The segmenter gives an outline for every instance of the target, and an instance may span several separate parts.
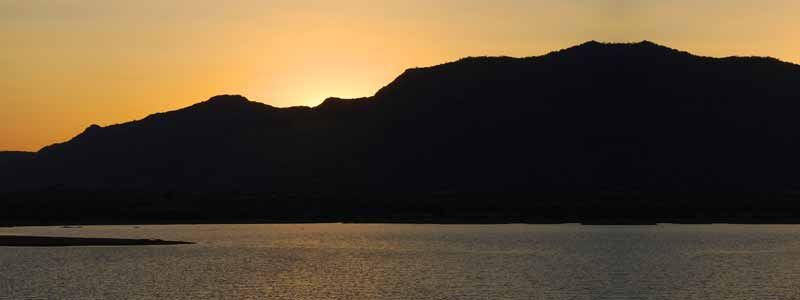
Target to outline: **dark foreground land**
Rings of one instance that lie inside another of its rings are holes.
[[[86,238],[64,237],[25,236],[20,236],[0,235],[0,246],[21,247],[55,247],[78,246],[135,246],[158,245],[171,245],[194,244],[190,242],[174,241],[167,241],[156,239],[127,239],[105,238]]]
[[[800,224],[800,195],[768,193],[518,193],[511,194],[493,193],[447,193],[425,194],[417,193],[371,194],[367,193],[353,194],[325,195],[310,193],[284,194],[260,193],[150,193],[115,191],[96,191],[57,190],[49,192],[0,194],[0,226],[91,224],[187,224],[214,223],[306,223],[310,222],[467,224],[529,223],[534,224],[578,223],[589,224],[646,224],[669,223],[704,224],[713,223],[764,224]]]

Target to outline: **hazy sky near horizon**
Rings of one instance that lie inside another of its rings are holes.
[[[237,94],[278,107],[320,104],[327,96],[348,97],[369,96],[409,67],[434,65],[467,56],[491,55],[536,56],[591,40],[622,42],[647,40],[707,56],[753,55],[774,57],[800,63],[800,0],[708,0],[704,1],[608,0],[423,0],[373,1],[361,0],[324,1],[302,0],[221,1],[191,0],[0,0],[0,87],[4,93],[0,100],[0,150],[36,150],[46,145],[67,140],[91,124],[107,125],[138,119],[155,112],[177,109],[219,94]]]

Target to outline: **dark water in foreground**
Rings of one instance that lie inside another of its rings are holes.
[[[95,226],[72,229],[52,227],[28,228],[0,228],[0,234],[145,238],[194,241],[197,245],[128,247],[0,248],[0,299],[782,299],[800,299],[800,226],[705,225],[701,226],[673,225],[618,227],[562,225],[376,225],[305,224],[301,225],[197,225],[163,226]]]

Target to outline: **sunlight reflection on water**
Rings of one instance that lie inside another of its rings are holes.
[[[119,226],[0,228],[0,234],[142,238],[194,241],[197,245],[130,247],[0,248],[0,299],[797,299],[800,295],[800,226],[688,225],[629,226],[622,227],[563,225],[397,225],[297,224],[293,225],[219,225]]]

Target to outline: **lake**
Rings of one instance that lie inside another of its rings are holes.
[[[86,226],[81,228],[42,227],[0,228],[0,234],[84,237],[151,238],[197,242],[193,245],[159,246],[35,248],[0,248],[0,299],[411,299],[800,299],[800,225],[669,225],[647,226],[510,225],[281,224],[273,225]]]

